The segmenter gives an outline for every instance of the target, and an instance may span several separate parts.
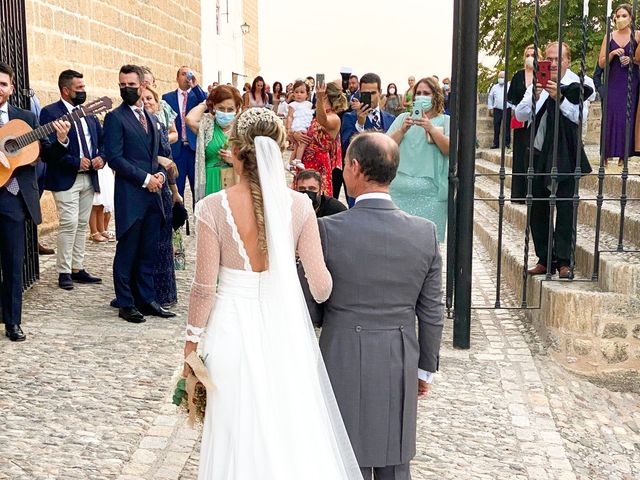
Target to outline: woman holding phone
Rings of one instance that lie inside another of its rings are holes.
[[[635,43],[633,40],[630,26],[632,21],[632,7],[627,4],[621,4],[615,10],[613,17],[615,29],[611,34],[608,59],[606,55],[607,39],[606,35],[602,42],[598,64],[603,70],[609,62],[607,118],[605,137],[605,166],[607,166],[609,159],[618,158],[618,165],[622,165],[625,154],[626,132],[627,124],[626,120],[627,102],[631,101],[631,111],[635,114],[638,102],[639,77],[638,68],[634,61],[635,49],[640,39],[640,33],[635,31]],[[636,123],[636,115],[631,114],[630,125],[631,136],[629,140],[629,147],[626,153],[633,155],[634,150],[639,149],[634,144],[638,143],[634,138]],[[630,97],[628,94],[629,69],[632,69],[631,78]]]
[[[391,184],[390,193],[396,205],[407,213],[425,218],[435,223],[437,227],[438,241],[443,242],[445,237],[445,229],[447,218],[449,158],[449,137],[450,117],[444,113],[444,93],[435,79],[429,77],[419,80],[415,85],[413,91],[413,107],[411,112],[406,112],[399,115],[386,133],[400,146],[400,162],[396,177]]]

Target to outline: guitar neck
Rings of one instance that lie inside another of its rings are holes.
[[[53,122],[50,122],[20,136],[15,139],[21,149],[22,148],[32,143],[45,138],[56,131],[53,125]],[[74,110],[56,119],[56,121],[68,121],[72,123],[79,120],[84,116],[80,110]]]

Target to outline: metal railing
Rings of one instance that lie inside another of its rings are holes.
[[[557,37],[540,39],[541,8],[550,8],[549,2],[538,0],[531,2],[505,0],[504,33],[504,67],[506,80],[511,77],[511,57],[512,7],[532,7],[534,15],[530,42],[534,47],[533,85],[541,78],[538,60],[541,46],[556,40],[558,61],[563,59],[563,42],[567,37],[567,29],[572,28],[571,35],[580,35],[577,105],[578,109],[575,164],[568,170],[567,152],[563,151],[563,162],[559,165],[560,149],[567,147],[561,128],[561,102],[555,101],[551,109],[538,119],[534,98],[529,126],[528,164],[525,172],[507,172],[505,139],[508,131],[507,115],[502,116],[499,170],[488,173],[476,170],[475,135],[473,146],[465,132],[476,132],[475,112],[478,100],[476,78],[478,51],[478,25],[480,18],[479,0],[464,1],[456,0],[454,7],[453,75],[452,90],[451,148],[449,182],[449,217],[447,249],[446,307],[454,319],[454,347],[469,348],[470,328],[470,313],[473,308],[508,308],[531,309],[540,308],[541,297],[534,306],[528,296],[530,292],[528,270],[532,233],[532,209],[536,202],[545,202],[549,215],[546,259],[541,259],[547,266],[545,281],[559,280],[553,275],[555,236],[558,228],[568,225],[556,225],[556,214],[561,208],[565,219],[569,217],[565,202],[571,202],[571,224],[569,267],[571,272],[576,271],[576,256],[579,208],[583,202],[594,202],[596,207],[593,247],[593,263],[589,271],[582,271],[585,277],[567,280],[595,282],[599,279],[600,254],[606,252],[636,252],[625,237],[625,218],[629,203],[640,199],[628,197],[628,189],[632,115],[636,115],[632,88],[634,75],[638,75],[633,59],[627,73],[625,146],[621,173],[607,173],[605,167],[609,74],[609,57],[612,34],[612,10],[609,4],[606,12],[596,12],[606,17],[606,49],[599,166],[593,176],[597,176],[597,195],[584,195],[581,184],[588,172],[583,171],[581,163],[584,156],[583,130],[588,42],[587,42],[590,16],[588,2],[584,2],[581,25],[567,25],[566,13],[569,0],[557,0]],[[474,202],[497,202],[497,249],[495,269],[496,289],[493,305],[471,305],[472,275],[471,262],[473,231]],[[522,246],[523,265],[518,305],[504,305],[502,299],[505,208],[509,200],[524,203],[526,207]],[[605,202],[619,202],[620,210],[616,249],[607,249],[602,246],[603,208]],[[535,150],[538,121],[547,121],[549,114],[553,120],[552,144],[546,139],[548,157],[541,159],[541,152]],[[497,195],[493,197],[475,197],[476,177],[497,177]],[[520,198],[508,195],[506,182],[509,177],[526,179],[526,195]],[[620,196],[605,196],[605,177],[620,177]],[[632,20],[630,36],[631,56],[635,51],[635,20]],[[503,112],[508,111],[508,82],[503,85]],[[539,196],[541,177],[547,187],[549,196]],[[636,18],[638,0],[634,0],[632,19]],[[459,114],[464,104],[464,115]],[[542,160],[546,167],[541,169]]]

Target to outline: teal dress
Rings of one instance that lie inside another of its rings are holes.
[[[397,175],[391,184],[390,191],[393,200],[398,207],[409,214],[425,218],[436,224],[439,242],[444,242],[447,216],[449,157],[442,154],[435,143],[429,144],[423,127],[413,126],[407,131],[399,147],[400,153],[400,162]],[[448,115],[441,114],[431,120],[434,126],[443,127],[445,136],[449,137],[450,119]],[[390,134],[400,129],[408,113],[403,113],[396,118],[386,134]]]

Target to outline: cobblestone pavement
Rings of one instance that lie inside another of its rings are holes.
[[[42,279],[25,297],[25,325],[29,339],[20,345],[0,340],[0,478],[16,480],[53,479],[97,479],[138,480],[145,479],[196,480],[199,453],[198,430],[191,429],[170,403],[170,395],[181,358],[182,335],[191,271],[178,272],[180,302],[175,310],[181,314],[174,321],[149,318],[146,324],[132,325],[118,319],[108,303],[112,296],[111,265],[114,245],[88,245],[87,269],[105,279],[102,287],[78,286],[69,293],[56,288],[55,260],[51,257],[42,260]],[[471,351],[452,349],[451,321],[447,321],[440,372],[428,399],[420,404],[418,453],[413,463],[413,479],[640,479],[640,395],[607,391],[569,373],[553,363],[521,311],[474,310]],[[480,262],[488,255],[476,246],[474,305],[490,305],[494,288],[489,267]],[[187,239],[189,261],[193,262],[192,239]]]

